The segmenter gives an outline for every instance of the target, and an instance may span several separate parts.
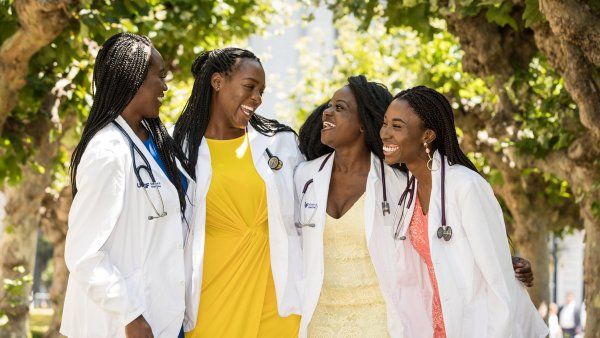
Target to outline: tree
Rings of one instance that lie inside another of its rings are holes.
[[[554,176],[542,173],[538,170],[525,170],[512,166],[502,151],[502,142],[478,135],[478,131],[486,131],[483,116],[491,116],[498,98],[487,86],[493,79],[478,79],[461,70],[463,53],[457,40],[450,34],[442,31],[446,24],[438,19],[434,24],[441,30],[426,39],[411,28],[403,27],[385,29],[381,19],[374,19],[366,30],[357,32],[356,27],[360,22],[346,17],[337,20],[336,25],[338,36],[331,75],[326,77],[311,75],[320,69],[308,70],[304,79],[296,88],[296,98],[300,100],[299,120],[303,121],[305,116],[317,103],[326,100],[336,89],[345,84],[346,77],[355,74],[364,74],[372,80],[383,82],[394,92],[419,84],[425,84],[446,93],[456,110],[457,124],[460,128],[462,145],[489,180],[507,212],[507,221],[516,253],[532,261],[537,281],[535,287],[530,290],[534,303],[549,302],[549,271],[547,243],[550,232],[561,232],[568,226],[577,226],[579,218],[568,185]],[[545,126],[548,131],[542,134],[539,140],[526,137],[518,145],[525,148],[536,147],[540,152],[550,141],[567,134],[548,120],[556,117],[539,114],[543,102],[545,109],[556,110],[559,104],[572,103],[561,84],[560,78],[549,72],[539,64],[533,63],[531,71],[536,73],[537,84],[533,86],[527,100],[521,100],[522,104],[527,106],[528,115],[538,118],[537,124]],[[311,38],[304,42],[309,46],[301,59],[310,63],[315,46],[315,40]],[[549,212],[553,209],[562,211]]]
[[[459,41],[464,54],[462,65],[464,71],[484,79],[491,79],[491,91],[498,98],[492,110],[480,109],[473,111],[465,110],[466,116],[475,115],[483,128],[473,130],[486,130],[490,139],[498,140],[498,149],[508,162],[522,170],[534,168],[566,181],[573,192],[586,233],[585,272],[584,282],[586,293],[585,299],[589,318],[600,318],[600,248],[600,164],[598,160],[600,151],[600,92],[598,88],[598,72],[600,64],[600,4],[595,1],[526,0],[522,1],[496,0],[475,1],[469,0],[442,1],[426,0],[402,1],[396,0],[381,2],[373,0],[365,2],[338,0],[327,2],[339,18],[351,13],[361,19],[363,29],[367,28],[373,18],[384,18],[387,27],[411,27],[428,39],[445,28],[438,25],[440,18],[447,23],[447,28]],[[563,104],[551,101],[534,101],[537,97],[526,90],[531,81],[536,82],[536,73],[531,71],[536,62],[549,65],[558,76],[561,83],[557,90],[565,88],[572,102]],[[594,337],[600,337],[600,323],[589,320],[587,331]],[[544,139],[550,128],[558,126],[561,130],[557,135]],[[546,102],[552,102],[559,111],[545,111]],[[460,92],[448,93],[461,98]]]
[[[99,45],[109,36],[119,31],[126,31],[148,35],[163,56],[172,78],[176,83],[189,77],[189,68],[194,58],[201,50],[225,45],[239,40],[265,27],[264,17],[273,10],[263,0],[167,1],[150,1],[128,0],[114,2],[90,0],[80,1],[57,1],[12,0],[0,2],[0,116],[0,173],[8,200],[5,231],[0,249],[0,277],[4,281],[0,296],[0,323],[7,318],[9,322],[0,327],[0,337],[22,337],[27,335],[27,321],[31,273],[43,203],[48,188],[54,185],[65,185],[68,181],[67,168],[72,147],[76,141],[91,104],[90,80],[94,57]],[[62,245],[55,248],[55,257],[61,257]],[[54,238],[55,243],[60,243],[61,238]],[[173,97],[167,91],[167,100]]]

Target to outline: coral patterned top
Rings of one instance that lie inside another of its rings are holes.
[[[432,309],[432,320],[433,324],[434,338],[445,338],[446,334],[445,330],[442,310],[437,281],[435,275],[433,264],[431,258],[428,236],[428,217],[423,212],[418,196],[415,203],[414,212],[408,230],[411,243],[427,266],[433,290]]]

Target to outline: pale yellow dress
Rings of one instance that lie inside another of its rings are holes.
[[[335,219],[327,215],[324,233],[324,280],[318,303],[308,328],[308,337],[341,337],[371,337],[375,338],[388,337],[386,308],[372,262],[367,247],[364,222],[364,194],[341,218]]]
[[[294,316],[283,318],[278,315],[275,290],[271,269],[268,230],[266,190],[265,184],[254,167],[247,134],[239,138],[228,140],[207,140],[211,155],[212,175],[211,184],[207,195],[206,236],[202,286],[197,324],[193,331],[186,334],[186,338],[257,337],[297,337],[300,317]]]

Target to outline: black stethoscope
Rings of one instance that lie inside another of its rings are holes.
[[[266,147],[266,151],[268,158],[269,156],[268,162],[268,166],[273,170],[279,170],[283,167],[283,163],[277,156],[273,155],[269,149],[267,148]]]
[[[395,228],[393,234],[394,239],[399,240],[405,240],[407,237],[399,234],[403,233],[404,226],[404,222],[409,209],[413,201],[415,192],[415,177],[413,176],[409,179],[407,176],[407,185],[404,191],[401,195],[394,217]],[[441,225],[437,230],[436,234],[439,239],[443,239],[448,242],[452,236],[452,228],[446,224],[445,209],[445,163],[444,156],[442,153],[441,158],[441,192],[442,214]],[[399,221],[396,222],[398,210],[402,210]]]
[[[134,171],[137,181],[137,188],[144,188],[144,192],[156,215],[151,215],[147,216],[148,220],[151,220],[167,216],[164,205],[164,204],[161,192],[160,193],[161,184],[155,180],[150,163],[140,149],[135,144],[131,137],[128,134],[116,121],[112,122],[129,141]],[[155,188],[160,199],[161,208],[162,212],[158,210],[149,195],[147,189],[149,188]],[[152,181],[148,183],[144,182],[141,176],[142,170],[146,172]],[[138,166],[136,163],[136,158],[135,153],[137,153],[142,159],[144,163]]]
[[[299,222],[296,222],[295,224],[297,228],[310,227],[315,227],[315,222],[314,224],[313,219],[316,213],[317,207],[317,203],[309,203],[305,201],[305,197],[308,189],[314,180],[311,177],[305,184],[303,188],[300,202],[301,208],[306,209],[311,209],[313,210],[308,219],[305,219],[304,212],[300,212],[299,218]],[[385,174],[385,167],[382,159],[380,159],[381,165],[381,170],[383,189],[383,193],[382,212],[384,216],[390,213],[390,209],[389,204],[387,200],[386,185]],[[322,171],[322,170],[329,159],[333,154],[333,152],[325,157],[320,166],[318,172]]]

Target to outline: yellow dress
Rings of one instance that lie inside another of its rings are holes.
[[[370,337],[377,338],[388,337],[386,305],[380,290],[379,283],[369,254],[365,235],[364,220],[364,195],[338,220],[327,215],[323,238],[324,246],[324,276],[322,289],[315,311],[308,328],[308,336],[312,338],[357,337],[363,338]]]
[[[266,190],[264,182],[255,169],[252,158],[247,134],[239,138],[228,140],[207,140],[211,155],[212,177],[207,197],[206,228],[206,236],[201,297],[196,327],[190,332],[185,334],[186,338],[208,337],[212,338],[229,337],[297,337],[300,317],[295,315],[283,318],[278,315],[274,283],[271,270],[268,230]]]

